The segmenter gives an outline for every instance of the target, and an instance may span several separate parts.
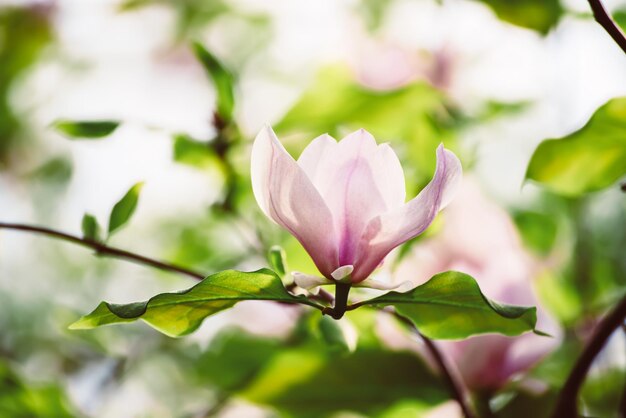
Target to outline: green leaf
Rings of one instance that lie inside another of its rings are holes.
[[[140,192],[143,186],[143,182],[140,182],[131,187],[127,193],[115,204],[110,214],[108,231],[109,237],[116,231],[129,221],[137,206]]]
[[[207,277],[198,284],[182,292],[158,294],[147,301],[119,305],[103,302],[92,312],[71,325],[70,329],[89,329],[108,324],[131,322],[141,319],[164,334],[175,337],[186,335],[196,330],[205,318],[223,310],[230,308],[240,301],[247,300],[269,300],[287,303],[299,303],[317,307],[318,305],[302,296],[297,297],[287,292],[277,274],[268,269],[262,269],[255,272],[242,272],[231,270],[220,272]]]
[[[83,215],[81,226],[84,238],[89,240],[96,241],[100,241],[101,233],[101,229],[96,218],[92,215],[87,213]]]
[[[538,212],[526,211],[520,211],[514,214],[514,220],[526,246],[543,255],[547,255],[553,247],[557,236],[557,224],[553,216]]]
[[[233,112],[235,103],[234,94],[234,79],[232,75],[221,62],[198,42],[194,42],[192,47],[197,58],[202,64],[212,80],[217,92],[217,112],[224,122],[228,122],[232,120]]]
[[[559,0],[479,0],[491,8],[501,20],[523,27],[535,30],[543,34],[548,33],[550,29],[556,25],[564,11]]]
[[[107,136],[113,133],[117,129],[121,122],[108,120],[96,121],[82,121],[58,120],[51,125],[58,131],[71,139],[99,139]]]
[[[174,137],[174,147],[173,151],[174,157],[174,161],[191,166],[202,169],[218,168],[222,169],[222,163],[208,144],[197,141],[184,134],[176,134]]]
[[[579,130],[561,139],[550,139],[541,143],[532,156],[526,175],[526,179],[533,180],[561,195],[575,197],[610,186],[626,173],[626,97],[611,100],[597,110],[586,125]]]
[[[287,271],[286,254],[283,248],[279,246],[275,245],[270,248],[268,255],[268,259],[273,270],[277,272],[279,276],[284,277]]]
[[[431,338],[440,339],[460,339],[483,333],[498,333],[510,336],[518,335],[528,331],[534,331],[536,320],[536,308],[498,304],[484,296],[475,280],[469,275],[453,271],[448,271],[434,276],[427,282],[406,293],[390,292],[379,297],[363,302],[362,305],[393,305],[398,313],[412,321],[421,333]]]

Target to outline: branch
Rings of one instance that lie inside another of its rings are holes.
[[[600,0],[588,0],[594,15],[595,20],[600,24],[626,54],[626,36],[619,26],[615,22],[606,10]]]
[[[153,259],[124,250],[108,246],[96,241],[72,235],[59,231],[47,228],[22,224],[6,223],[0,223],[0,229],[6,229],[33,232],[69,242],[95,250],[96,254],[127,260],[136,263],[151,266],[166,271],[182,274],[197,280],[203,280],[205,275],[195,271],[191,270],[172,264]]]
[[[424,343],[427,349],[435,361],[453,397],[460,407],[465,418],[474,418],[475,416],[467,402],[461,383],[457,379],[450,368],[444,356],[437,346],[436,343],[421,333],[411,321],[395,312],[386,310],[388,312],[401,322],[407,325]]]
[[[577,417],[577,403],[578,393],[595,358],[603,348],[613,331],[622,325],[626,316],[626,297],[624,297],[616,307],[598,324],[592,337],[587,344],[567,379],[560,393],[552,417],[554,418],[569,417]]]

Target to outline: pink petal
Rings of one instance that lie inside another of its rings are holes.
[[[422,233],[434,219],[437,213],[448,204],[459,184],[462,176],[462,169],[458,158],[450,151],[440,145],[437,150],[437,165],[434,178],[416,197],[402,206],[375,217],[370,220],[359,242],[355,264],[356,268],[352,275],[352,280],[356,283],[366,279],[390,251],[404,242]]]
[[[305,171],[324,199],[333,216],[340,243],[339,250],[339,265],[353,264],[359,239],[370,219],[404,203],[405,194],[404,176],[399,162],[395,154],[388,145],[377,146],[375,139],[366,130],[359,130],[349,135],[337,144],[332,137],[326,135],[316,138],[305,150],[299,160],[299,164]]]
[[[327,133],[314,139],[304,150],[297,161],[300,166],[315,186],[323,175],[321,168],[332,162],[332,157],[335,152],[336,154],[337,141]]]
[[[253,145],[251,161],[251,175],[253,191],[257,201],[264,213],[296,237],[312,258],[320,272],[328,278],[338,265],[337,242],[333,219],[330,210],[303,170],[283,147],[270,127],[266,127],[257,136]]]

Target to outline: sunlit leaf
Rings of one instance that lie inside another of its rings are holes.
[[[207,277],[201,282],[193,287],[181,292],[160,294],[147,301],[119,305],[103,302],[92,312],[71,325],[71,329],[88,329],[109,324],[132,322],[140,319],[167,335],[176,337],[185,335],[195,331],[206,317],[234,306],[237,302],[245,300],[268,300],[289,303],[298,303],[316,306],[316,304],[303,297],[296,297],[287,292],[278,276],[271,270],[263,269],[255,272],[223,271]]]
[[[58,120],[53,123],[53,127],[59,132],[72,139],[99,139],[107,136],[113,133],[117,129],[121,122],[108,120],[94,121],[82,121],[62,120]]]
[[[598,109],[583,128],[563,138],[546,140],[540,144],[533,155],[527,170],[526,179],[538,182],[553,191],[566,196],[579,196],[586,193],[603,189],[613,184],[626,173],[626,98],[618,98],[610,101]]]
[[[545,34],[558,23],[560,18],[563,13],[563,9],[559,0],[479,0],[491,8],[499,18],[507,22],[523,27],[535,30],[543,34]]]
[[[398,313],[412,321],[423,334],[431,338],[440,339],[460,339],[483,333],[497,333],[513,336],[534,330],[536,321],[536,308],[500,304],[490,300],[483,295],[477,283],[471,276],[458,272],[450,271],[436,275],[424,284],[404,293],[391,292],[367,301],[363,305],[393,305]]]
[[[111,235],[128,222],[135,211],[138,201],[140,192],[144,184],[140,182],[131,187],[127,193],[115,204],[110,214],[108,230],[109,236]]]
[[[217,95],[217,112],[223,121],[229,122],[232,118],[235,103],[234,94],[234,79],[232,75],[219,60],[199,43],[193,43],[193,48],[196,56],[210,76],[216,89]]]
[[[101,237],[101,229],[96,218],[92,215],[87,213],[82,217],[81,227],[84,238],[90,240],[95,241],[99,241]]]

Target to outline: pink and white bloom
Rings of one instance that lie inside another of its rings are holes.
[[[296,237],[310,255],[320,272],[329,282],[338,281],[356,284],[366,280],[391,250],[408,240],[422,233],[430,224],[438,212],[449,203],[462,177],[461,163],[454,154],[440,145],[437,150],[437,163],[434,178],[413,200],[405,202],[405,183],[403,171],[397,156],[388,144],[377,144],[372,135],[361,129],[338,141],[326,134],[312,140],[297,161],[292,158],[282,145],[271,128],[266,126],[257,136],[252,149],[251,172],[253,191],[259,205],[265,214]],[[314,284],[310,277],[301,277],[301,283]]]

